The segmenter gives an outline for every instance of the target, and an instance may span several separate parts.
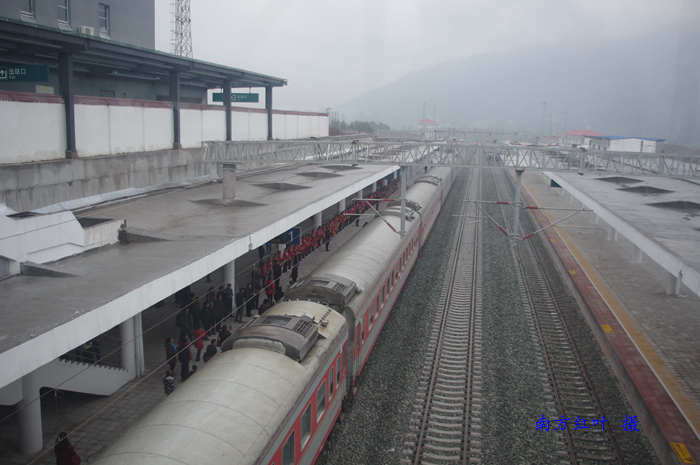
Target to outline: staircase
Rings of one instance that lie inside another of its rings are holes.
[[[79,362],[57,359],[36,370],[43,386],[56,389],[103,396],[109,396],[133,378],[134,374],[121,368],[97,365]],[[14,405],[22,399],[22,385],[20,379],[0,389],[0,405]]]

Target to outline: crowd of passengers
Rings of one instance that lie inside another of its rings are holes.
[[[204,297],[204,301],[196,297],[189,286],[177,292],[174,297],[181,306],[181,310],[176,319],[176,324],[180,329],[179,342],[176,346],[172,337],[165,340],[166,359],[170,367],[163,379],[165,395],[169,395],[175,389],[174,376],[177,361],[181,364],[181,380],[184,381],[197,371],[197,364],[190,369],[190,360],[207,362],[217,354],[217,350],[231,334],[231,329],[222,323],[230,316],[234,316],[234,322],[243,322],[243,315],[250,317],[255,309],[260,316],[284,296],[280,281],[283,273],[291,270],[290,285],[298,280],[298,266],[303,259],[324,244],[327,251],[333,237],[353,222],[359,227],[361,215],[374,208],[378,200],[386,199],[396,188],[399,180],[395,179],[345,210],[341,212],[324,225],[302,236],[299,244],[289,244],[284,250],[274,254],[266,253],[266,247],[260,246],[258,250],[259,260],[251,271],[251,280],[245,288],[241,288],[234,294],[231,283],[225,288],[221,285],[216,291],[212,286]],[[191,345],[196,349],[196,356],[192,356]],[[209,343],[205,351],[204,347],[208,340]],[[262,304],[258,301],[264,296]]]

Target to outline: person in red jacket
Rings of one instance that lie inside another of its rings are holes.
[[[204,343],[205,337],[208,341],[208,338],[206,338],[206,334],[200,325],[194,332],[194,345],[197,350],[196,359],[195,357],[195,362],[200,361],[201,357],[201,352],[204,348]]]
[[[75,451],[72,445],[67,438],[67,434],[64,432],[60,432],[57,438],[54,447],[54,451],[57,457],[56,465],[80,465],[81,460]]]
[[[267,300],[270,305],[274,304],[274,297],[275,285],[272,279],[268,279],[265,292],[267,296]]]

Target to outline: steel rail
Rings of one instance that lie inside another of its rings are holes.
[[[556,380],[551,362],[546,349],[545,338],[539,320],[536,316],[536,305],[533,298],[526,275],[523,262],[518,248],[514,246],[514,252],[516,256],[519,268],[521,281],[526,289],[526,295],[532,310],[535,327],[538,333],[539,341],[543,348],[544,362],[550,379],[555,387],[553,390],[554,398],[558,408],[559,412],[563,415],[565,411],[560,395],[559,391],[556,387]],[[564,435],[572,462],[577,464],[576,453],[572,439],[568,429],[564,429]],[[497,190],[499,197],[502,197],[501,183],[496,182]],[[504,214],[508,219],[510,209],[504,208]]]
[[[468,463],[470,428],[470,412],[472,392],[473,362],[474,356],[475,326],[476,321],[475,314],[477,306],[477,296],[479,277],[478,261],[479,243],[478,237],[480,229],[478,223],[475,224],[474,243],[474,258],[472,268],[472,290],[470,306],[471,310],[470,321],[469,344],[467,374],[468,378],[465,396],[465,420],[463,448],[462,456],[464,465]],[[477,185],[476,187],[477,197],[480,198],[481,184],[481,170],[477,170]]]
[[[563,316],[563,312],[549,281],[544,279],[545,286],[552,297],[552,302],[556,309],[568,338],[572,343],[573,352],[576,358],[582,374],[586,383],[590,388],[589,392],[596,406],[597,411],[602,415],[603,409],[599,399],[596,394],[580,353],[573,341],[574,341],[569,325]],[[607,435],[619,464],[625,464],[625,460],[614,436],[611,429],[605,429]],[[539,253],[530,244],[530,248],[536,261],[541,273],[546,277],[546,272]]]
[[[545,287],[547,301],[556,309],[557,321],[565,331],[565,341],[576,360],[576,368],[583,379],[587,388],[587,393],[595,404],[597,413],[602,416],[604,412],[601,404],[593,388],[591,380],[575,342],[569,326],[564,317],[562,309],[557,299],[556,294],[549,281],[540,255],[532,242],[526,242],[526,247],[536,264],[534,271],[538,274],[540,284]],[[516,247],[514,252],[516,256],[522,279],[532,311],[534,323],[537,330],[539,339],[544,350],[543,357],[546,367],[553,384],[553,392],[560,414],[564,415],[566,411],[559,390],[556,371],[550,361],[550,354],[547,348],[548,342],[541,325],[540,318],[537,311],[537,306],[526,268],[525,260],[519,247]],[[604,430],[618,464],[625,465],[625,459],[610,428]],[[568,428],[564,428],[564,433],[573,463],[579,464],[577,457],[575,439],[571,434]],[[592,461],[610,461],[607,457],[582,456],[583,460]],[[524,229],[526,225],[522,216],[519,224]],[[507,194],[512,198],[512,193],[510,189],[506,189]],[[506,208],[506,216],[510,215],[510,210]],[[589,438],[577,438],[581,440],[589,440]]]
[[[431,401],[437,378],[437,374],[439,366],[440,354],[442,350],[449,311],[449,307],[452,301],[452,294],[454,290],[453,282],[456,275],[459,262],[459,255],[458,251],[460,250],[466,221],[462,220],[459,227],[457,242],[450,270],[450,284],[447,290],[447,294],[443,308],[438,339],[430,381],[424,407],[424,412],[417,442],[413,464],[418,465],[421,463],[421,454],[425,438],[425,434],[428,422]],[[465,203],[462,208],[462,214],[466,214],[467,204]],[[465,191],[469,193],[469,185]]]
[[[427,431],[431,424],[430,417],[435,399],[435,389],[439,379],[439,369],[445,361],[444,355],[450,355],[443,351],[444,343],[452,336],[448,335],[450,323],[455,305],[455,291],[459,285],[457,281],[460,274],[461,250],[464,245],[465,229],[466,224],[471,224],[466,221],[468,204],[464,202],[456,242],[446,288],[436,345],[433,351],[432,365],[428,384],[428,388],[423,405],[423,412],[412,463],[417,465],[425,461],[424,450],[427,446],[425,442],[428,436]],[[462,423],[463,427],[460,453],[462,457],[450,456],[437,458],[433,456],[434,460],[442,461],[446,460],[455,461],[459,460],[463,465],[468,464],[469,440],[471,428],[470,419],[470,409],[473,385],[474,351],[474,346],[476,326],[476,313],[478,294],[478,240],[474,239],[474,258],[471,271],[472,277],[471,288],[468,338],[466,372],[466,381],[462,395],[463,402]],[[477,191],[480,187],[480,176],[477,175]],[[475,237],[478,233],[478,225],[475,225]],[[458,451],[453,448],[449,448],[452,453]],[[468,197],[471,185],[467,186]],[[457,400],[457,394],[452,400]]]

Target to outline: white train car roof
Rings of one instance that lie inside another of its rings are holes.
[[[308,386],[331,350],[347,332],[347,326],[342,316],[322,305],[309,302],[283,302],[271,308],[265,315],[313,315],[315,321],[326,320],[329,324],[325,327],[318,326],[321,336],[300,364],[281,353],[259,348],[235,349],[216,355],[196,373],[142,419],[119,440],[99,455],[98,465],[129,464],[158,465],[207,464],[247,465],[255,463]]]
[[[389,267],[391,261],[401,246],[402,240],[399,234],[401,221],[400,214],[400,202],[393,202],[381,212],[385,220],[392,226],[394,231],[380,218],[375,219],[334,253],[329,259],[310,274],[288,289],[286,296],[290,299],[306,299],[318,289],[320,298],[329,297],[325,302],[335,305],[349,305],[356,317],[361,309],[365,297],[356,293],[341,304],[320,289],[320,284],[328,282],[328,286],[337,289],[348,286],[350,281],[369,296],[369,293]],[[407,190],[407,212],[412,215],[406,221],[407,238],[420,223],[422,214],[440,190],[442,178],[438,178],[438,183],[417,182]],[[409,208],[412,202],[420,205],[417,214]],[[423,176],[429,179],[434,170]],[[335,278],[341,278],[337,283],[333,282]]]

